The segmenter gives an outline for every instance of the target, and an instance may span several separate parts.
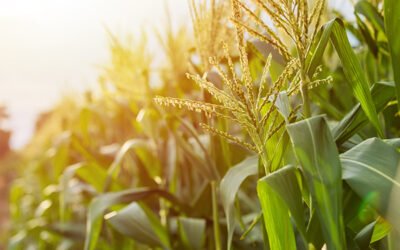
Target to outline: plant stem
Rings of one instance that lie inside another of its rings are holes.
[[[265,172],[265,176],[269,174],[270,172],[270,170],[268,166],[269,165],[268,161],[268,157],[267,152],[265,147],[264,145],[264,150],[262,152],[260,156],[261,158],[261,162],[264,167]],[[263,177],[264,176],[259,176],[259,178]]]
[[[310,107],[310,103],[308,91],[308,87],[307,86],[309,82],[309,79],[302,67],[301,72],[301,94],[303,102],[303,113],[305,117],[306,118],[312,117],[311,116]]]
[[[215,248],[216,250],[220,250],[222,249],[221,247],[220,230],[219,225],[218,206],[216,190],[216,185],[215,181],[212,181],[211,183],[212,195],[212,200],[213,218],[214,233],[215,241]]]
[[[303,104],[303,113],[305,118],[307,118],[311,117],[310,107],[310,103],[308,91],[308,86],[307,86],[310,82],[310,80],[307,74],[306,69],[305,63],[306,59],[306,55],[303,53],[304,51],[301,46],[298,45],[297,48],[298,58],[300,62],[300,71],[301,83],[300,90],[302,98]],[[301,39],[299,39],[298,43],[301,43]]]

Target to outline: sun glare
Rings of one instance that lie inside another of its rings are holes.
[[[11,118],[6,126],[15,130],[11,143],[14,148],[19,148],[26,144],[32,133],[34,121],[39,113],[49,108],[58,101],[61,92],[69,92],[80,91],[96,86],[98,71],[95,65],[104,64],[109,57],[105,26],[118,36],[124,36],[128,34],[140,35],[142,30],[153,33],[154,28],[162,26],[165,21],[165,3],[168,3],[174,25],[185,18],[187,7],[186,0],[172,0],[168,1],[160,0],[143,1],[135,0],[131,1],[119,0],[114,1],[102,0],[69,1],[63,0],[52,1],[48,0],[33,1],[26,0],[3,0],[0,5],[0,27],[1,31],[0,48],[0,103],[7,103]],[[156,39],[152,38],[150,46],[154,49],[158,48]]]

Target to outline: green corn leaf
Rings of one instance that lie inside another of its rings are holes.
[[[368,27],[367,26],[361,19],[357,14],[355,14],[357,22],[358,27],[364,40],[368,46],[370,50],[375,57],[377,57],[379,50],[378,46],[374,39],[373,38],[371,33]]]
[[[376,138],[371,138],[354,147],[348,151],[340,155],[343,169],[343,178],[349,185],[362,199],[370,204],[379,211],[380,214],[390,222],[392,226],[400,230],[400,210],[398,209],[400,201],[400,176],[399,172],[400,154],[394,147]]]
[[[332,132],[334,138],[337,144],[340,145],[354,135],[364,126],[368,123],[368,119],[365,113],[362,109],[360,104],[356,104],[353,108],[333,129]],[[371,91],[373,100],[377,111],[382,111],[386,106],[388,102],[394,98],[394,83],[386,82],[378,82],[372,86]]]
[[[90,204],[87,219],[87,226],[85,244],[85,250],[91,250],[95,249],[102,225],[102,217],[105,211],[114,205],[119,204],[125,204],[130,203],[134,201],[138,201],[148,197],[156,194],[166,199],[171,201],[171,203],[177,205],[182,208],[186,207],[178,201],[174,196],[164,190],[156,189],[139,188],[135,189],[125,190],[120,192],[110,193],[106,193],[94,198]]]
[[[345,237],[342,210],[342,189],[341,166],[337,149],[324,116],[316,116],[287,126],[294,148],[295,153],[304,175],[308,187],[311,193],[313,200],[316,204],[316,211],[318,215],[328,249],[345,249]]]
[[[392,230],[392,226],[385,220],[382,217],[378,217],[376,225],[375,225],[373,233],[371,239],[371,243],[375,242],[383,238],[388,235],[391,230]]]
[[[171,248],[170,245],[170,238],[168,234],[167,229],[164,227],[159,218],[152,210],[152,209],[148,207],[144,204],[140,204],[141,209],[144,211],[156,234],[162,243],[162,245],[166,248]]]
[[[119,169],[122,161],[127,153],[136,148],[146,148],[150,147],[148,141],[141,139],[133,139],[125,142],[121,148],[118,152],[114,160],[108,170],[107,177],[104,184],[104,191],[108,190],[111,184],[112,179],[116,179],[119,172]]]
[[[295,240],[293,227],[290,218],[289,213],[289,209],[285,202],[274,190],[266,181],[267,176],[259,180],[257,186],[257,191],[263,213],[264,223],[265,228],[268,235],[269,245],[271,249],[288,250],[292,249],[296,249],[296,244]]]
[[[192,208],[191,213],[192,216],[200,217],[204,217],[209,216],[212,212],[212,205],[210,201],[211,195],[212,197],[211,185],[209,185],[209,182],[205,182],[200,186],[198,186],[194,196],[193,195],[193,199],[190,202],[190,207]]]
[[[218,173],[214,167],[207,162],[208,160],[203,158],[193,150],[193,148],[182,136],[178,134],[178,132],[173,129],[170,129],[171,133],[173,134],[177,144],[183,151],[190,162],[194,167],[195,171],[196,170],[203,176],[207,179],[210,180],[216,179],[218,176],[219,178]]]
[[[317,68],[321,63],[322,58],[328,43],[330,39],[330,37],[332,30],[333,25],[329,25],[325,24],[319,31],[316,37],[319,38],[315,40],[319,42],[314,43],[311,49],[309,54],[306,59],[306,64],[307,72],[308,76],[309,76],[311,80]]]
[[[157,217],[148,208],[146,209],[144,205],[140,205],[136,202],[133,202],[124,208],[117,212],[112,212],[106,215],[105,216],[106,220],[118,231],[123,234],[134,239],[135,240],[144,244],[154,247],[156,246],[171,249],[169,238],[167,231],[161,224]]]
[[[278,95],[274,105],[275,105],[278,111],[284,118],[287,123],[288,123],[288,119],[290,114],[290,109],[289,100],[286,91],[281,91]],[[271,96],[270,95],[269,100],[272,102],[274,98],[275,97]]]
[[[302,202],[302,196],[299,184],[296,175],[296,169],[293,165],[289,165],[278,170],[261,179],[265,182],[271,187],[286,204],[295,223],[304,240],[306,239],[306,231],[304,219],[304,214]]]
[[[68,157],[70,153],[70,149],[71,133],[67,132],[65,132],[58,136],[58,137],[54,146],[53,147],[54,152],[55,152],[54,156],[52,156],[52,163],[54,168],[55,176],[58,177],[62,174],[63,169],[65,168],[68,163]]]
[[[253,156],[246,159],[235,166],[230,168],[222,180],[220,184],[220,197],[224,208],[225,214],[227,221],[228,234],[227,241],[228,249],[231,249],[232,239],[236,223],[234,209],[234,204],[235,198],[240,186],[246,178],[252,175],[256,175],[258,172],[258,156]]]
[[[352,89],[355,96],[360,103],[362,108],[371,122],[376,128],[380,136],[383,136],[382,128],[379,122],[375,106],[374,106],[367,79],[359,62],[349,42],[343,22],[341,19],[336,18],[323,26],[319,34],[320,38],[319,42],[314,46],[306,61],[307,72],[310,77],[312,77],[317,66],[320,65],[323,53],[330,38],[342,63],[345,75]]]
[[[384,0],[385,23],[386,33],[388,39],[390,52],[392,61],[392,65],[395,83],[396,88],[396,92],[398,103],[398,109],[400,112],[400,72],[399,68],[400,62],[400,35],[399,37],[400,17],[399,15],[400,11],[400,1],[396,0]]]
[[[207,170],[215,174],[215,177],[220,176],[216,165],[213,161],[209,151],[206,148],[200,138],[200,136],[194,127],[188,122],[178,116],[172,115],[171,118],[178,120],[181,124],[187,131],[197,143],[205,157],[205,162],[208,166]],[[174,131],[171,125],[170,128],[175,136],[178,144],[181,144],[183,149],[188,151],[187,156],[193,156],[194,161],[198,161],[197,160],[198,153],[190,151],[190,146],[188,146],[186,142]],[[221,150],[223,154],[229,156],[230,152],[229,151],[229,147],[227,141],[223,138],[219,138],[221,145],[221,149],[219,148],[216,150]],[[219,126],[223,126],[224,121],[219,118],[218,123]],[[205,172],[204,170],[200,172]],[[219,128],[223,130],[225,129]],[[224,163],[227,164],[229,163]],[[202,166],[204,165],[199,165]]]
[[[184,245],[185,249],[199,250],[204,248],[203,247],[204,235],[206,227],[206,222],[204,219],[179,217],[178,221],[178,228],[180,237]]]
[[[360,249],[368,249],[370,244],[371,240],[374,230],[376,223],[376,221],[374,221],[367,225],[358,233],[357,234],[354,239],[355,242],[359,248]]]
[[[289,147],[287,146],[290,144],[290,140],[289,136],[286,132],[284,127],[280,131],[274,135],[270,138],[269,139],[266,144],[267,152],[271,152],[270,156],[271,158],[270,167],[271,171],[274,171],[282,167],[283,163],[284,165],[285,158],[288,152],[287,151]]]
[[[321,223],[318,215],[315,210],[317,210],[314,208],[310,210],[310,217],[311,215],[307,228],[307,239],[309,244],[312,244],[315,249],[321,249],[325,243],[324,240],[324,236],[323,231],[321,227]]]
[[[373,5],[369,2],[365,0],[360,0],[362,1],[358,1],[354,8],[355,13],[358,13],[364,15],[367,19],[374,27],[375,29],[380,31],[383,32],[385,31],[384,20],[382,16]]]
[[[385,139],[384,141],[388,144],[396,148],[396,149],[400,149],[400,138],[395,138],[391,139]]]
[[[106,182],[107,174],[106,170],[100,166],[94,163],[90,164],[86,164],[85,166],[80,167],[76,169],[76,175],[82,179],[86,182],[94,187],[97,191],[101,192],[105,182]],[[112,180],[112,182],[109,188],[113,191],[117,191],[123,189],[124,185],[117,179],[116,178]]]
[[[360,103],[364,111],[371,122],[377,129],[381,137],[383,137],[383,133],[378,118],[375,106],[373,102],[369,87],[368,81],[360,64],[348,40],[346,32],[343,23],[340,19],[336,19],[328,24],[333,26],[331,36],[331,40],[341,60],[346,77],[350,84],[353,90],[354,94]]]
[[[325,98],[319,93],[318,94],[318,90],[313,90],[309,92],[311,99],[322,108],[324,112],[325,112],[330,116],[338,120],[342,119],[344,115],[343,115],[341,111],[336,108],[329,100]]]
[[[91,164],[87,163],[77,163],[66,168],[63,173],[60,177],[59,183],[60,191],[60,216],[62,221],[65,220],[66,198],[69,194],[69,189],[68,185],[70,180],[75,176],[77,176],[87,183],[93,187],[99,192],[101,191],[105,182],[107,174],[106,170],[94,163]],[[112,190],[121,190],[124,186],[117,180],[113,180],[111,187]]]
[[[54,223],[47,225],[45,225],[43,229],[56,234],[63,237],[76,241],[80,241],[80,242],[84,241],[85,229],[85,224],[81,223],[71,222],[64,222],[62,223]]]

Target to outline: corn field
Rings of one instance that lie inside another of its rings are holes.
[[[34,136],[24,150],[13,155],[14,160],[1,162],[14,175],[9,190],[9,224],[2,236],[7,249],[83,249],[87,250],[140,249],[277,249],[333,249],[400,249],[400,33],[400,0],[362,0],[353,2],[354,12],[351,19],[331,9],[325,0],[188,0],[188,10],[192,22],[175,29],[167,22],[165,28],[154,33],[166,57],[159,67],[152,66],[158,55],[151,54],[146,36],[125,41],[108,32],[111,61],[103,67],[98,79],[99,92],[87,91],[83,96],[66,96],[49,112],[43,114],[37,122]]]

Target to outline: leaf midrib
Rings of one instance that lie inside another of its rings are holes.
[[[357,164],[365,168],[366,168],[371,171],[376,173],[384,178],[388,180],[398,187],[400,188],[400,183],[396,182],[396,180],[385,174],[381,172],[369,165],[359,161],[354,160],[349,158],[343,157],[341,157],[341,160],[350,162],[356,164]]]

